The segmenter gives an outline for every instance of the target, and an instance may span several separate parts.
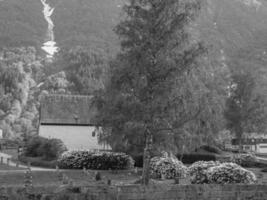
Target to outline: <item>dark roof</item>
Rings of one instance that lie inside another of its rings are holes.
[[[42,97],[41,101],[40,116],[40,123],[48,125],[94,125],[93,119],[96,113],[96,109],[92,105],[92,101],[93,97],[91,96],[64,95],[47,95]]]

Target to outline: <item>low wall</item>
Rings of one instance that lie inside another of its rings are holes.
[[[37,188],[27,193],[23,188],[0,188],[0,200],[4,199],[17,200],[31,199],[34,200],[81,200],[267,200],[267,185],[189,185],[185,186],[177,185],[163,185],[144,187],[139,185],[119,186],[106,186],[98,185],[100,186],[76,187],[69,187],[65,186],[57,189],[56,191],[46,188]]]
[[[120,200],[154,200],[152,199],[159,200],[178,200],[176,199],[183,200],[267,200],[267,185],[221,185],[190,185],[186,186],[174,186],[170,187],[162,186],[157,186],[145,188],[134,186],[129,186],[119,187],[118,195]]]

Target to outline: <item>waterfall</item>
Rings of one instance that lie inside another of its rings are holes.
[[[54,11],[54,8],[51,8],[49,4],[45,1],[47,0],[40,0],[43,5],[43,11],[44,17],[48,24],[48,28],[46,36],[46,39],[44,43],[43,44],[42,49],[47,53],[50,58],[58,51],[58,46],[57,48],[55,40],[54,36],[54,32],[53,30],[54,28],[54,24],[51,18],[52,15]]]

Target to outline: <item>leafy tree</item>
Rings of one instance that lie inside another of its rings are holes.
[[[57,57],[56,62],[56,68],[53,64],[53,69],[61,70],[65,71],[67,80],[72,83],[72,87],[69,89],[74,93],[85,95],[91,94],[100,89],[103,89],[106,76],[106,72],[108,68],[107,59],[99,53],[80,47],[76,47],[69,50],[62,50]]]
[[[227,121],[227,127],[234,132],[236,136],[239,141],[239,145],[240,151],[242,148],[241,142],[244,132],[262,131],[265,127],[266,115],[266,104],[265,100],[261,94],[257,90],[255,79],[251,73],[247,71],[233,74],[232,78],[232,82],[229,89],[229,97],[226,102],[225,117]]]
[[[69,93],[69,89],[70,85],[69,81],[67,79],[66,74],[63,70],[62,72],[57,73],[47,77],[43,83],[43,85],[41,85],[41,89],[48,91],[48,93],[57,94],[64,94]]]
[[[43,69],[40,60],[40,58],[36,56],[36,50],[31,47],[23,47],[21,48],[11,48],[3,49],[0,53],[0,126],[4,131],[4,135],[8,137],[16,137],[25,132],[30,132],[34,129],[37,130],[37,126],[32,123],[38,116],[37,103],[33,103],[33,89],[37,85],[33,77],[41,77],[36,74],[42,74]],[[23,114],[28,113],[27,116]]]
[[[96,101],[99,109],[99,114],[97,118],[98,123],[105,127],[101,137],[115,142],[114,138],[119,139],[117,142],[126,146],[127,144],[143,138],[145,142],[144,157],[143,180],[143,184],[148,184],[149,180],[149,164],[152,151],[153,139],[160,134],[164,134],[167,132],[175,132],[193,117],[198,116],[199,110],[194,111],[180,117],[175,111],[174,106],[179,105],[180,96],[176,89],[179,88],[179,79],[187,74],[193,67],[197,65],[197,58],[203,53],[204,49],[202,45],[194,40],[190,40],[190,36],[187,30],[187,26],[195,17],[197,12],[200,8],[200,1],[190,0],[132,0],[123,8],[127,15],[126,19],[119,24],[115,30],[121,39],[121,51],[111,65],[110,73],[111,77],[103,93],[99,95]]]

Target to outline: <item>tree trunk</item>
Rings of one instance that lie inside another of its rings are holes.
[[[152,150],[153,140],[152,134],[148,131],[147,130],[146,137],[146,143],[144,151],[143,160],[144,161],[143,164],[142,182],[143,185],[147,185],[149,184],[150,168],[150,162]]]
[[[243,149],[242,140],[243,131],[241,127],[238,127],[236,131],[237,137],[238,139],[239,151],[240,153]]]

